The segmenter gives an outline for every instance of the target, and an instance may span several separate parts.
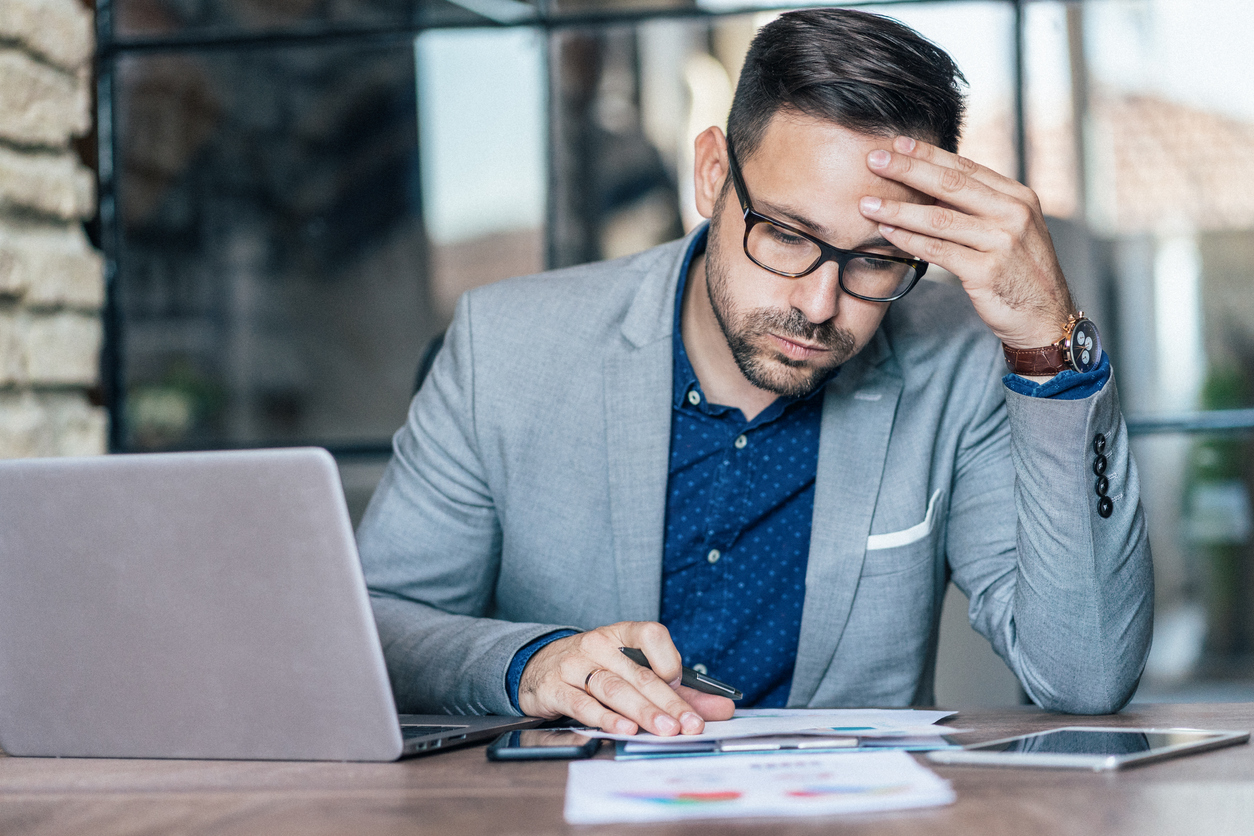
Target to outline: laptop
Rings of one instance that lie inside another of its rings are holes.
[[[540,724],[532,718],[399,715],[396,710],[335,462],[322,448],[132,455],[0,461],[0,749],[18,756],[386,761],[494,737],[501,732]]]

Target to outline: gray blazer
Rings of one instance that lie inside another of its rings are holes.
[[[1151,642],[1153,579],[1137,475],[1112,378],[1098,395],[1071,401],[1030,398],[1006,390],[1000,344],[978,318],[962,289],[924,282],[892,307],[872,340],[826,387],[801,634],[789,706],[901,706],[931,702],[938,623],[945,587],[951,578],[970,599],[969,620],[1016,673],[1030,698],[1045,708],[1082,713],[1112,712],[1124,705],[1135,689]],[[659,613],[671,406],[673,305],[686,238],[628,258],[506,281],[471,291],[460,300],[443,348],[394,441],[394,455],[359,527],[358,544],[398,705],[402,712],[512,713],[505,674],[515,651],[558,626],[586,629],[623,620],[657,620]],[[1097,514],[1093,439],[1104,434],[1113,516]]]

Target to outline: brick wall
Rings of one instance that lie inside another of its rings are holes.
[[[90,405],[86,391],[97,383],[103,297],[102,262],[83,234],[81,222],[95,212],[94,178],[70,148],[70,140],[90,130],[90,64],[94,44],[92,16],[78,0],[0,0],[0,457],[95,454],[105,451],[106,418],[102,409]]]

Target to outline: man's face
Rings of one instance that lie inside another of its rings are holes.
[[[779,395],[794,396],[810,393],[829,373],[863,348],[877,329],[889,304],[863,301],[840,291],[837,263],[828,262],[806,277],[788,278],[768,271],[751,262],[743,251],[744,220],[728,175],[712,212],[706,259],[706,284],[710,303],[741,374],[754,386]],[[868,195],[922,203],[921,196],[904,186],[875,176],[865,165],[868,152],[890,146],[892,138],[865,136],[836,125],[790,112],[774,116],[760,145],[749,158],[739,160],[751,203],[756,211],[807,232],[839,248],[894,255],[907,255],[889,244],[858,209],[859,199]]]

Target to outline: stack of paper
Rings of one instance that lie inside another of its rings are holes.
[[[744,756],[696,761],[658,760],[636,761],[589,760],[570,763],[564,815],[570,824],[660,821],[678,819],[771,816],[803,816],[892,810],[949,804],[956,798],[949,784],[902,752],[870,752],[866,753]]]
[[[933,725],[955,712],[916,710],[868,709],[738,709],[732,720],[708,722],[702,734],[665,737],[644,733],[624,735],[588,730],[582,734],[619,741],[618,758],[624,758],[802,750],[929,749],[947,748],[951,746],[942,735],[956,730]]]

